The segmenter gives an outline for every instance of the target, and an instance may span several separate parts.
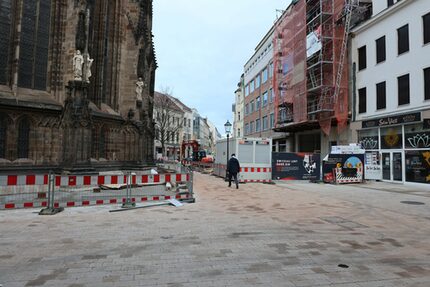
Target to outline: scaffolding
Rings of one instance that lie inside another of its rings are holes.
[[[278,107],[278,112],[275,112],[275,120],[278,128],[286,125],[292,122],[298,123],[307,121],[306,100],[306,75],[305,71],[306,67],[306,29],[305,24],[306,6],[305,1],[300,1],[295,4],[291,4],[283,13],[275,24],[274,49],[274,69],[273,84],[275,96],[275,107]]]
[[[370,2],[355,0],[301,0],[293,2],[276,23],[276,34],[274,40],[274,64],[276,73],[274,79],[275,103],[278,108],[276,123],[278,129],[287,128],[292,129],[305,123],[317,122],[324,133],[329,136],[332,124],[337,124],[339,134],[347,127],[348,119],[348,67],[346,60],[348,37],[352,16],[356,11],[363,12],[360,2]],[[309,126],[315,129],[315,124]]]

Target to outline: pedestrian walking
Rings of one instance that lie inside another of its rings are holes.
[[[238,175],[238,174],[240,170],[240,165],[238,160],[235,155],[236,154],[232,154],[231,157],[228,162],[227,169],[228,173],[229,185],[227,186],[231,187],[231,183],[233,177],[234,180],[236,185],[237,190],[239,188]]]

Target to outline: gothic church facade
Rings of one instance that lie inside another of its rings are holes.
[[[39,169],[52,169],[81,171],[123,168],[138,168],[151,165],[153,161],[154,125],[152,118],[156,62],[152,34],[152,0],[0,0],[0,80],[0,170]],[[89,82],[76,81],[73,68],[73,57],[77,50],[84,51],[94,60],[91,66],[91,77]],[[140,80],[140,96],[136,95],[136,82]]]

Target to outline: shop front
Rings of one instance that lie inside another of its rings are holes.
[[[366,151],[366,164],[370,164],[368,168],[374,167],[369,172],[370,178],[365,175],[367,179],[380,179],[385,181],[430,184],[430,119],[421,119],[421,113],[414,113],[402,115],[375,119],[362,122],[362,129],[358,131],[358,139],[360,144]]]

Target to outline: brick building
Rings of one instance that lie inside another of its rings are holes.
[[[156,63],[152,39],[152,0],[97,0],[0,0],[0,101],[0,169],[6,170],[32,167],[36,169],[52,168],[74,170],[97,170],[101,169],[141,167],[153,163],[153,129],[152,112]],[[91,67],[90,82],[75,80],[72,59],[78,49],[94,60]],[[139,76],[141,80],[141,98],[137,97],[136,86]]]

